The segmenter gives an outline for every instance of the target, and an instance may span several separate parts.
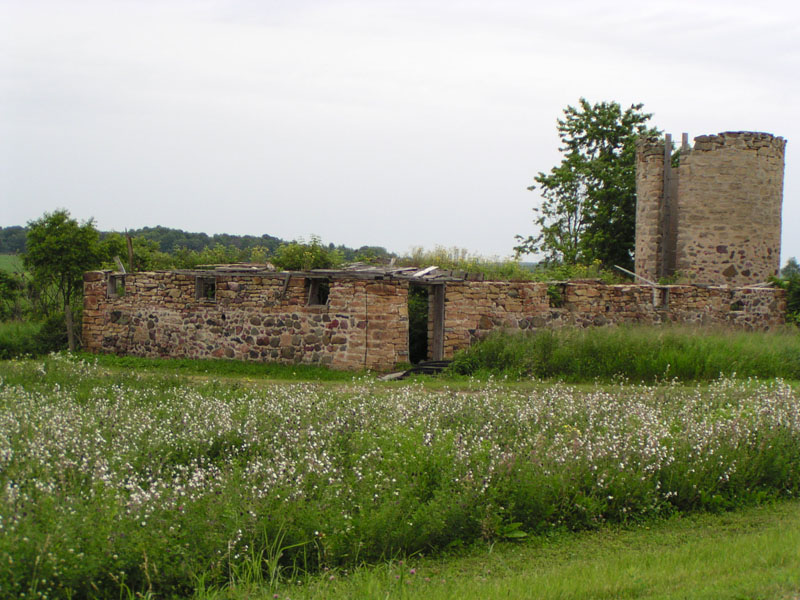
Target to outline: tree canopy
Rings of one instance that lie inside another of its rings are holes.
[[[52,213],[46,213],[40,218],[28,224],[26,251],[22,261],[40,289],[50,289],[60,301],[64,311],[70,350],[75,349],[72,308],[73,301],[81,295],[83,284],[83,273],[98,267],[102,260],[102,256],[98,232],[95,228],[92,219],[80,224],[65,210],[58,210]]]
[[[657,130],[648,128],[647,122],[652,115],[642,111],[643,104],[634,104],[625,110],[616,102],[603,102],[592,104],[582,97],[577,107],[569,106],[564,110],[564,118],[557,121],[563,160],[548,173],[539,172],[529,190],[538,190],[544,200],[534,210],[537,216],[534,220],[539,232],[529,236],[516,235],[519,244],[513,248],[517,254],[542,253],[547,261],[571,264],[589,264],[597,260],[607,267],[616,265],[632,268],[635,233],[635,142],[639,136],[659,135]]]

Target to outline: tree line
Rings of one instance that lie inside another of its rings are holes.
[[[393,256],[384,247],[366,246],[356,249],[330,244],[326,245],[315,235],[308,242],[301,240],[286,242],[272,236],[247,236],[194,234],[162,227],[146,228],[131,231],[126,234],[98,231],[91,219],[81,222],[73,218],[67,210],[60,209],[29,222],[26,227],[8,227],[0,229],[3,243],[0,254],[21,253],[23,270],[0,270],[0,321],[37,321],[51,339],[38,344],[39,349],[57,348],[63,344],[73,351],[78,344],[84,272],[99,269],[117,270],[120,262],[128,272],[151,270],[203,267],[207,265],[241,263],[271,263],[280,269],[299,270],[334,267],[346,261],[376,262],[388,259]]]
[[[278,237],[266,234],[258,236],[249,235],[217,234],[210,235],[202,232],[188,232],[183,230],[161,226],[155,226],[128,230],[124,233],[98,231],[101,242],[109,238],[113,240],[128,235],[137,242],[140,248],[145,248],[150,252],[155,250],[173,256],[185,256],[190,252],[198,253],[221,247],[238,250],[242,256],[247,257],[247,251],[259,250],[256,254],[271,255],[288,242]],[[0,254],[25,254],[27,235],[29,226],[17,226],[0,227]],[[327,248],[331,251],[335,250],[341,254],[344,260],[356,260],[356,256],[379,258],[393,255],[385,248],[378,246],[364,246],[354,248],[343,245],[328,244]],[[181,262],[177,257],[174,262]]]

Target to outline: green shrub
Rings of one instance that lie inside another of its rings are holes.
[[[39,353],[37,348],[36,337],[41,327],[40,323],[18,321],[0,322],[0,360],[9,359],[29,355],[34,355]]]
[[[59,313],[55,313],[46,318],[42,323],[34,338],[36,354],[44,354],[63,350],[67,348],[67,337],[65,319],[63,314]]]
[[[282,244],[276,251],[271,260],[276,266],[284,270],[290,270],[294,271],[303,270],[332,268],[342,264],[341,254],[336,250],[322,245],[320,238],[312,236],[310,242],[297,241],[287,244]]]
[[[54,314],[42,321],[12,321],[0,323],[0,359],[7,359],[25,356],[37,356],[67,349],[67,339],[65,321],[63,314]]]
[[[787,321],[796,325],[800,325],[800,274],[796,274],[778,281],[779,285],[787,291],[787,304],[786,315]]]
[[[4,271],[0,269],[0,321],[21,319],[23,315],[23,293],[25,288],[22,276],[18,273]]]

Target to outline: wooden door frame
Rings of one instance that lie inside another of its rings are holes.
[[[431,284],[429,293],[433,293],[433,300],[429,304],[429,310],[432,310],[433,323],[432,342],[430,353],[432,360],[444,360],[444,332],[445,310],[445,283],[439,284]]]

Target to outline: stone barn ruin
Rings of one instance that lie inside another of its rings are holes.
[[[585,327],[627,323],[683,323],[765,329],[784,323],[786,292],[762,284],[778,271],[784,140],[764,133],[725,133],[698,137],[692,150],[684,141],[679,167],[671,169],[670,143],[644,139],[638,146],[636,264],[637,279],[646,283],[609,285],[593,280],[561,282],[483,281],[480,277],[430,267],[425,269],[357,265],[347,269],[286,272],[231,266],[208,270],[185,270],[129,273],[98,271],[84,274],[83,344],[88,351],[148,356],[214,358],[324,365],[339,369],[387,370],[410,360],[411,336],[422,336],[428,359],[445,360],[495,329],[522,330],[569,326]],[[409,296],[421,293],[428,297],[427,329],[419,333],[409,328]],[[678,273],[690,278],[692,284],[658,284]]]
[[[762,287],[608,285],[595,281],[545,283],[525,281],[477,281],[435,269],[420,277],[416,269],[406,271],[378,268],[354,270],[280,273],[265,271],[172,271],[125,274],[93,271],[84,275],[83,343],[88,351],[149,356],[232,359],[328,365],[333,368],[387,370],[409,361],[409,290],[417,286],[428,292],[427,354],[430,359],[446,359],[494,329],[525,330],[566,326],[598,326],[621,323],[667,323],[725,324],[745,328],[767,328],[783,323],[785,291]]]

